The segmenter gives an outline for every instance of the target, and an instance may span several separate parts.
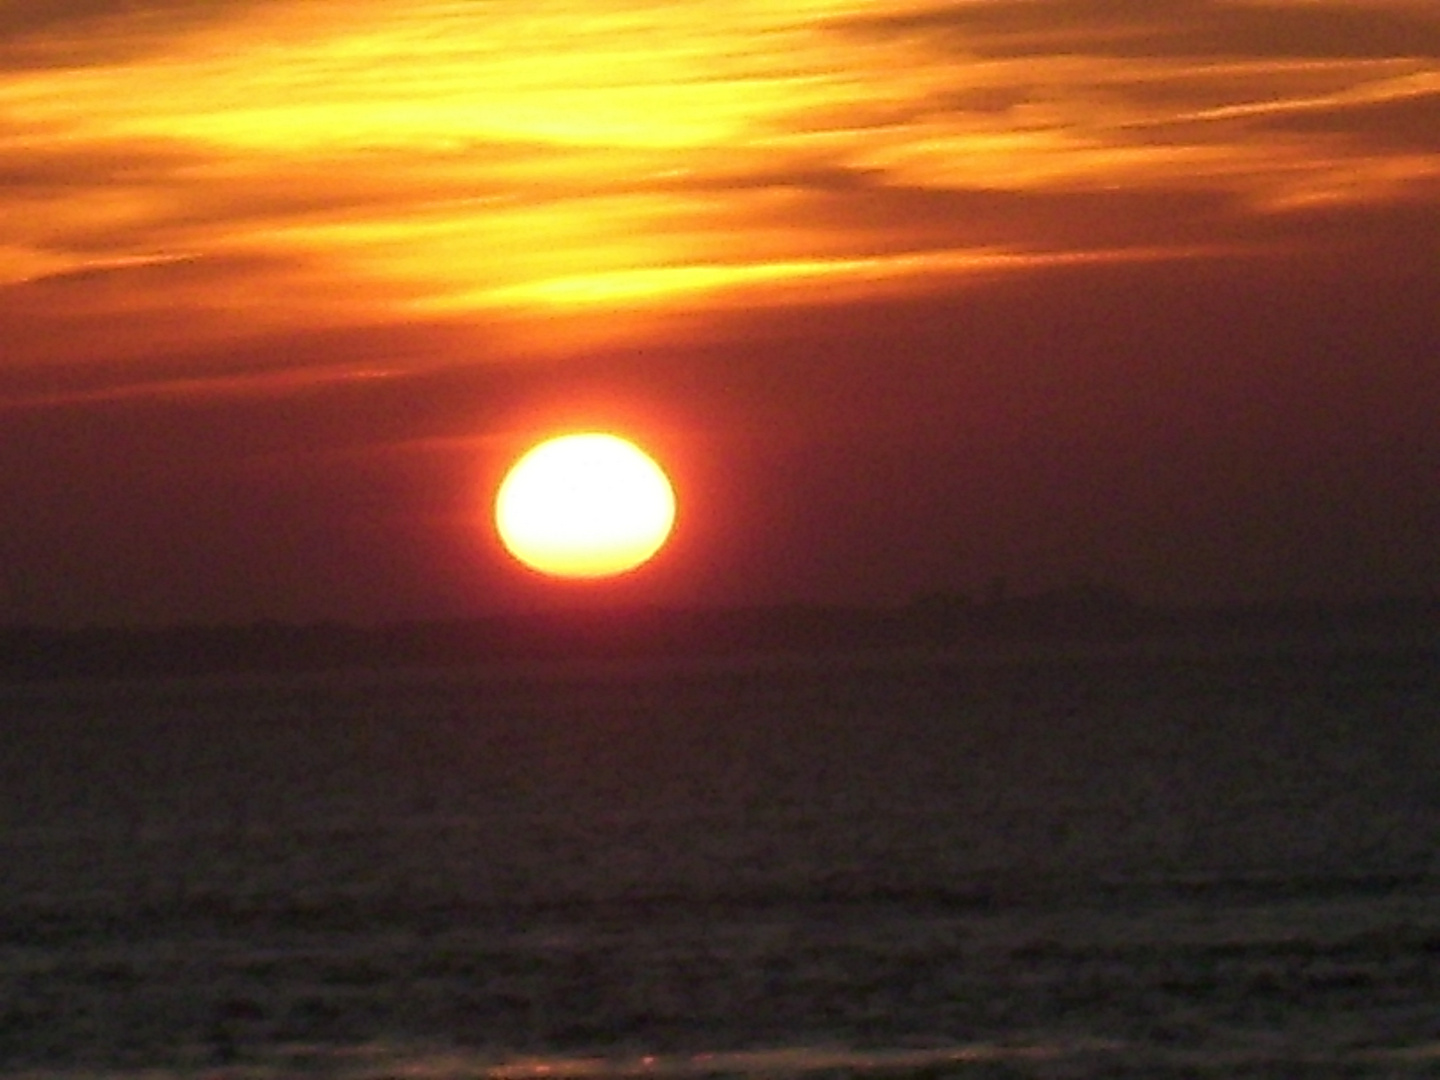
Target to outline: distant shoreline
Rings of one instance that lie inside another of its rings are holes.
[[[1353,648],[1387,646],[1440,650],[1440,599],[1392,599],[1345,604],[1297,603],[1208,608],[1165,608],[1140,605],[1112,593],[1070,592],[976,602],[960,597],[932,596],[895,608],[855,608],[808,605],[722,609],[603,609],[395,623],[371,627],[334,623],[259,622],[240,625],[62,629],[28,626],[0,627],[0,681],[253,672],[314,672],[355,668],[464,667],[557,660],[696,659],[745,655],[819,655],[838,652],[934,648],[981,653],[1032,649],[1157,646],[1219,648]]]

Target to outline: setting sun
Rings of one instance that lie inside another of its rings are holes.
[[[592,432],[559,436],[534,446],[511,467],[497,493],[494,518],[503,545],[517,560],[540,573],[567,578],[600,578],[622,573],[647,562],[668,539],[675,517],[675,498],[668,477],[655,461],[631,442],[611,434]]]

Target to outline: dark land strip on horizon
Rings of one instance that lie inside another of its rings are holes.
[[[589,609],[440,620],[415,620],[368,627],[334,622],[65,628],[17,625],[0,628],[0,681],[246,672],[293,672],[414,666],[459,667],[511,662],[588,659],[704,658],[709,656],[819,654],[851,651],[932,648],[984,650],[1068,647],[1341,650],[1380,648],[1440,653],[1440,599],[1402,598],[1341,604],[1294,602],[1240,607],[1166,608],[1137,604],[1123,594],[1101,589],[1082,589],[977,601],[961,595],[936,594],[890,609],[808,605],[718,609]]]

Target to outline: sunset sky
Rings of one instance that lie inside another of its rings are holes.
[[[0,621],[65,625],[451,616],[574,603],[721,605],[797,601],[892,604],[938,589],[976,594],[1001,577],[1017,592],[1089,580],[1119,584],[1146,601],[1187,603],[1440,592],[1440,6],[1432,0],[706,0],[0,0]],[[672,544],[643,571],[610,585],[547,584],[505,557],[489,521],[491,495],[507,464],[537,436],[577,427],[625,431],[670,468],[681,505]]]

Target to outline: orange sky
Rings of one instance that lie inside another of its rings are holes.
[[[1440,36],[1440,12],[1430,0],[1026,0],[746,2],[259,0],[57,0],[0,6],[0,511],[6,522],[0,621],[97,622],[456,614],[557,599],[504,564],[475,508],[527,436],[571,423],[622,425],[649,442],[676,470],[682,510],[673,551],[613,594],[628,601],[727,603],[791,598],[895,602],[931,588],[971,590],[1000,575],[1025,588],[1103,577],[1160,600],[1440,590]]]

